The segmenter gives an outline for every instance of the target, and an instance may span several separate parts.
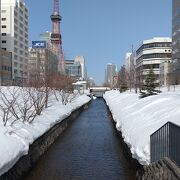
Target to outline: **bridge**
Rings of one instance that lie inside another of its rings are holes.
[[[90,90],[91,95],[92,95],[96,97],[103,97],[103,95],[105,92],[110,90],[110,88],[108,87],[91,87]]]

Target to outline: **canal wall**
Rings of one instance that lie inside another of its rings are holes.
[[[143,170],[137,172],[136,177],[137,175],[138,180],[180,180],[180,168],[178,168],[176,164],[168,158],[167,157],[163,159],[151,164],[147,166],[143,166]]]
[[[1,176],[0,175],[0,180],[18,180],[23,179],[23,178],[28,171],[32,168],[39,159],[48,149],[54,142],[70,124],[72,121],[76,119],[83,110],[87,109],[90,102],[89,102],[78,109],[71,113],[71,115],[63,120],[59,123],[54,126],[48,131],[43,135],[36,140],[35,140],[33,144],[30,145],[29,150],[27,155],[22,156],[14,166],[7,172]]]
[[[117,131],[117,135],[119,136],[121,144],[122,144],[123,153],[130,163],[132,167],[136,172],[136,176],[137,180],[180,180],[180,168],[170,159],[166,157],[163,159],[149,165],[141,165],[136,159],[132,158],[132,154],[129,148],[123,139],[122,134],[120,131]],[[109,115],[109,116],[113,123],[116,130],[116,123],[113,119],[111,111],[110,112],[108,105],[107,107]]]
[[[108,106],[107,105],[108,114],[110,118],[112,121],[113,125],[116,130],[116,132],[120,140],[120,142],[122,146],[123,153],[125,157],[129,162],[129,163],[135,172],[140,171],[138,172],[142,172],[143,168],[143,167],[137,160],[132,157],[132,154],[129,147],[128,146],[124,141],[124,139],[123,139],[121,131],[118,131],[116,128],[116,123],[113,118],[112,114]]]

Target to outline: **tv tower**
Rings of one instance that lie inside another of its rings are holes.
[[[54,0],[54,7],[53,14],[49,17],[51,17],[52,25],[51,41],[51,45],[52,49],[58,57],[59,60],[58,65],[58,71],[62,73],[64,73],[64,59],[62,47],[62,42],[60,30],[60,22],[62,19],[59,13],[59,0]]]

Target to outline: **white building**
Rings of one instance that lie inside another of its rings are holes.
[[[0,1],[0,23],[1,21],[1,0]],[[1,41],[1,27],[0,29],[0,43]],[[1,47],[1,42],[0,44],[0,49]]]
[[[105,76],[106,82],[106,84],[110,86],[112,88],[113,87],[115,82],[114,82],[116,78],[117,74],[117,66],[115,64],[109,63],[107,65],[107,70],[106,68],[105,74],[106,78]]]
[[[126,71],[130,72],[128,71],[130,71],[131,57],[132,53],[128,53],[130,52],[126,53],[125,58],[125,65]]]
[[[79,62],[81,66],[81,70],[82,76],[81,74],[82,79],[86,80],[84,79],[88,78],[86,76],[87,72],[86,74],[85,60],[84,56],[76,56],[75,58],[75,62]]]
[[[50,48],[50,44],[51,32],[47,31],[42,33],[39,35],[40,42],[41,41],[46,41],[46,44],[48,48]]]
[[[159,81],[160,71],[160,64],[166,62],[170,61],[172,56],[172,49],[171,44],[172,46],[172,42],[171,38],[167,38],[159,37],[160,38],[155,38],[143,41],[143,42],[137,50],[136,53],[136,74],[137,78],[141,80],[141,83],[145,78],[151,68],[154,71],[157,81]]]
[[[23,0],[1,0],[1,48],[8,51],[12,53],[12,75],[14,82],[18,83],[23,80],[27,79],[27,75],[28,67],[27,68],[28,60],[28,10]]]

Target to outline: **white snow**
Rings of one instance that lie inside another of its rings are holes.
[[[117,130],[121,131],[123,136],[124,140],[129,147],[131,151],[133,158],[137,159],[142,165],[148,165],[150,162],[150,135],[162,126],[169,121],[174,123],[180,126],[180,92],[179,87],[176,87],[176,92],[164,92],[157,95],[151,96],[141,99],[139,99],[139,95],[131,92],[121,93],[118,91],[113,90],[105,93],[104,98],[109,108],[112,113],[114,121],[116,122],[116,126]],[[162,89],[167,91],[167,88]]]
[[[49,129],[56,124],[61,121],[68,116],[76,109],[80,107],[90,101],[89,97],[85,95],[80,95],[82,96],[77,96],[72,102],[66,105],[64,105],[61,103],[52,98],[51,101],[51,106],[45,109],[40,116],[37,116],[33,122],[31,124],[27,123],[23,123],[20,121],[15,122],[13,125],[5,127],[3,125],[2,118],[0,115],[0,175],[4,174],[6,172],[17,162],[20,157],[28,153],[29,147],[29,145],[33,143],[36,139],[45,133]]]

